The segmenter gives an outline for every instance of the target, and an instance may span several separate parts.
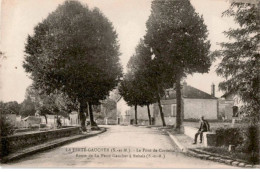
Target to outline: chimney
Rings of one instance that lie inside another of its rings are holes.
[[[211,88],[211,94],[214,98],[215,96],[215,87],[214,83],[212,83]]]

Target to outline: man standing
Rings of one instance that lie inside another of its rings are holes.
[[[200,143],[202,143],[202,140],[203,132],[206,132],[210,130],[210,127],[208,121],[205,120],[203,115],[200,119],[200,127],[198,131],[195,135],[194,143],[192,144],[196,144],[197,142],[197,138],[199,134],[200,136]]]

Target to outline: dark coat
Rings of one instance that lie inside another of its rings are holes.
[[[210,126],[208,122],[209,121],[203,120],[200,124],[200,126],[199,131],[203,131],[204,132],[210,131]]]

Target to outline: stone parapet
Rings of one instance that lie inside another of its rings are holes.
[[[203,145],[206,147],[211,146],[215,146],[216,144],[216,134],[212,132],[204,132],[203,135]],[[195,135],[197,133],[198,129],[193,127],[188,126],[184,126],[184,134],[192,138],[193,140]]]
[[[9,154],[10,153],[18,151],[28,147],[37,145],[52,140],[64,137],[66,137],[79,134],[80,132],[80,127],[69,127],[67,128],[63,128],[54,130],[46,131],[42,131],[31,133],[15,135],[4,137],[1,138],[1,146],[0,144],[1,150],[1,155],[4,156]]]

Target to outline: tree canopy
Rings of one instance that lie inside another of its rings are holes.
[[[146,24],[147,28],[147,33],[145,37],[145,41],[149,46],[155,56],[160,62],[164,62],[163,68],[168,68],[167,72],[172,75],[175,81],[175,85],[177,101],[177,105],[176,128],[180,129],[181,123],[181,87],[180,83],[182,78],[189,74],[196,72],[203,73],[208,72],[211,64],[211,59],[209,58],[210,50],[210,43],[207,39],[208,33],[206,26],[202,17],[197,13],[195,11],[189,0],[154,0],[152,3],[152,7],[151,14]]]
[[[39,115],[44,116],[46,119],[46,124],[47,122],[47,116],[45,115],[61,115],[65,117],[68,117],[68,115],[71,111],[76,110],[77,110],[77,108],[74,103],[72,103],[68,97],[64,93],[56,91],[55,93],[51,93],[48,95],[46,94],[42,91],[38,89],[34,88],[33,84],[32,86],[29,86],[26,91],[26,97],[30,97],[30,98],[34,104],[35,108],[35,109]]]
[[[28,36],[28,38],[25,50],[26,54],[25,60],[23,65],[27,72],[31,73],[31,77],[33,80],[36,88],[40,88],[48,94],[58,90],[68,95],[72,102],[80,104],[81,112],[86,106],[86,102],[97,104],[99,100],[103,100],[117,84],[122,74],[122,68],[119,62],[119,47],[117,39],[117,35],[111,23],[97,8],[91,9],[76,1],[67,1],[61,5],[44,20],[35,27],[33,36]],[[86,120],[81,114],[83,121]]]
[[[19,113],[22,117],[33,116],[35,115],[36,111],[35,105],[31,99],[32,98],[28,97],[21,103],[21,107]]]
[[[13,101],[7,102],[5,103],[1,101],[0,104],[0,108],[1,114],[14,114],[18,115],[20,110],[20,105],[17,101]]]
[[[259,39],[259,32],[260,28],[259,17],[259,4],[243,3],[239,3],[235,2],[231,4],[230,8],[223,13],[223,16],[229,17],[233,17],[235,21],[239,26],[238,28],[231,28],[223,33],[231,40],[229,42],[225,42],[221,43],[221,49],[214,52],[215,56],[223,58],[217,69],[217,74],[221,76],[225,77],[225,80],[219,84],[219,88],[227,94],[231,94],[238,95],[245,104],[242,108],[242,112],[244,112],[248,115],[254,117],[259,120],[260,108],[260,76],[259,72],[260,68]]]

